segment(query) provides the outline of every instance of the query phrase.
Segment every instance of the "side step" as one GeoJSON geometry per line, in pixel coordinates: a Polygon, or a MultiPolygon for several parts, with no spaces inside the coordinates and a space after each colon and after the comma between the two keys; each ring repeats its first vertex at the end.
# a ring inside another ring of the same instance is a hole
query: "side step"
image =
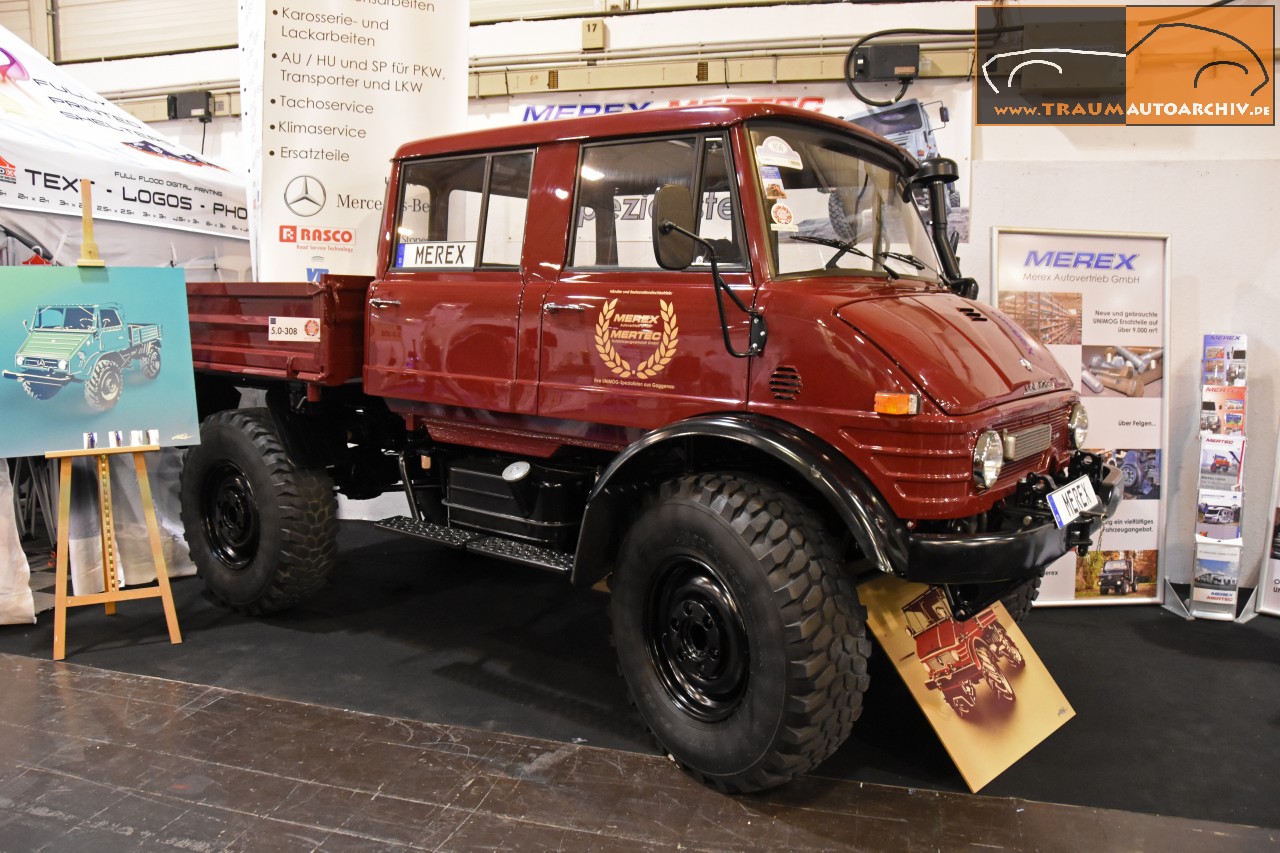
{"type": "Polygon", "coordinates": [[[464,550],[568,575],[572,568],[574,555],[496,536],[444,526],[403,516],[384,519],[375,523],[376,527],[464,550]]]}

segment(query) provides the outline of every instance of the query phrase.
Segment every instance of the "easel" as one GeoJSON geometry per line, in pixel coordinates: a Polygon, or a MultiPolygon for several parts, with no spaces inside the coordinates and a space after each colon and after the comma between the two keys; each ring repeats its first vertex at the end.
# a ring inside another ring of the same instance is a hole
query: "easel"
{"type": "MultiPolygon", "coordinates": [[[[174,645],[182,642],[161,544],[154,504],[143,453],[160,450],[158,445],[47,452],[46,458],[61,460],[60,465],[55,584],[54,660],[64,660],[66,643],[66,615],[68,607],[104,604],[107,615],[115,615],[115,602],[156,597],[161,598],[171,641],[174,645]],[[109,457],[121,453],[132,453],[137,473],[141,502],[146,523],[157,580],[157,586],[126,590],[120,588],[115,538],[115,524],[111,495],[109,457]],[[69,542],[72,466],[73,458],[93,456],[96,466],[99,501],[99,525],[105,591],[96,594],[72,595],[69,586],[69,542]]],[[[93,234],[91,188],[92,180],[85,178],[81,180],[83,242],[78,267],[105,267],[93,234]]]]}
{"type": "Polygon", "coordinates": [[[171,642],[175,645],[182,642],[162,549],[152,495],[143,453],[160,449],[155,445],[140,447],[100,448],[85,450],[50,452],[46,457],[61,459],[57,535],[54,639],[53,660],[65,659],[67,608],[102,603],[108,615],[114,615],[116,601],[161,597],[171,642]],[[157,579],[157,586],[134,589],[120,589],[114,532],[115,528],[110,485],[109,456],[120,453],[132,453],[137,473],[139,488],[157,579]],[[96,464],[99,499],[100,533],[105,592],[72,596],[69,587],[69,539],[72,463],[74,458],[92,456],[96,464]]]}

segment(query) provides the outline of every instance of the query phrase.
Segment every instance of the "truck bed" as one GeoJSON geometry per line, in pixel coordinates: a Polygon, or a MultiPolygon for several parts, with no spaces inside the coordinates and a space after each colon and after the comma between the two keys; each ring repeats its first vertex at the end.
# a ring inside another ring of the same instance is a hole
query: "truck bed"
{"type": "Polygon", "coordinates": [[[371,277],[326,275],[317,282],[188,282],[187,290],[194,369],[201,371],[266,378],[291,379],[332,386],[361,378],[364,352],[364,308],[371,277]],[[272,317],[294,320],[315,319],[319,324],[319,340],[270,340],[269,327],[272,317]]]}
{"type": "Polygon", "coordinates": [[[127,323],[130,346],[136,347],[146,343],[157,341],[161,339],[160,327],[156,324],[147,323],[141,324],[127,323]]]}

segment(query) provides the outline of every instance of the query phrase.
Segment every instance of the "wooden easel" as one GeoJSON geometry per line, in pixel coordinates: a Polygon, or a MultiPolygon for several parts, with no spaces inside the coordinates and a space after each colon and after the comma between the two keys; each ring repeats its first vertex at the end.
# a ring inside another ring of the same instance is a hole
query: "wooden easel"
{"type": "Polygon", "coordinates": [[[182,642],[162,549],[152,495],[143,453],[158,450],[158,445],[49,452],[45,457],[61,459],[57,535],[54,639],[53,660],[65,659],[67,608],[102,603],[108,616],[115,614],[115,601],[161,597],[171,642],[175,644],[182,642]],[[137,473],[140,493],[157,579],[157,586],[132,589],[120,589],[114,532],[115,526],[110,487],[109,456],[120,453],[132,453],[137,473]],[[85,595],[70,595],[68,565],[72,462],[75,457],[93,456],[96,465],[99,496],[100,532],[105,592],[85,595]]]}

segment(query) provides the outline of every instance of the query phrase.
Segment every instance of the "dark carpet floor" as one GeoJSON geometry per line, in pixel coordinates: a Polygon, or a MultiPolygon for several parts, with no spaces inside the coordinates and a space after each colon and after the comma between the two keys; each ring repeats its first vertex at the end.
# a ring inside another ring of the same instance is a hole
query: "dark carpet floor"
{"type": "MultiPolygon", "coordinates": [[[[382,533],[365,522],[343,522],[342,559],[325,591],[295,611],[264,619],[245,618],[212,604],[198,579],[177,579],[173,587],[185,643],[170,646],[158,601],[125,602],[113,618],[92,606],[70,611],[67,640],[69,662],[380,714],[633,751],[652,752],[616,674],[603,592],[573,589],[555,576],[382,533]]],[[[984,794],[1280,828],[1280,620],[1262,616],[1247,624],[1184,620],[1161,608],[1149,606],[1036,609],[1022,627],[1078,715],[983,790],[984,794]]],[[[887,659],[877,653],[864,712],[850,739],[815,775],[963,793],[963,781],[887,659]]],[[[52,645],[52,612],[28,626],[0,626],[0,652],[49,658],[52,645]]]]}

